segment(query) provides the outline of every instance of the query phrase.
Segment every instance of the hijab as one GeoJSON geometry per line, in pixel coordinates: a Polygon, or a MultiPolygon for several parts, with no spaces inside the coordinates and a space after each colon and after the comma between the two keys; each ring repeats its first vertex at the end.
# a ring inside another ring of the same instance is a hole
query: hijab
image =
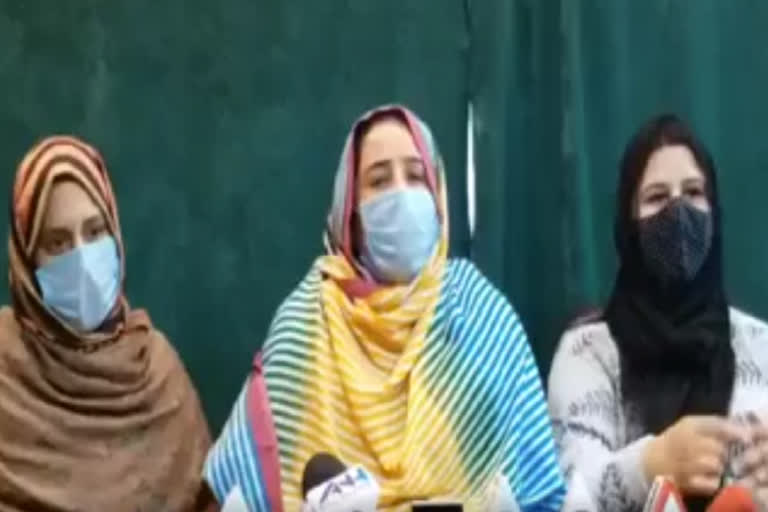
{"type": "Polygon", "coordinates": [[[221,501],[238,485],[253,510],[281,509],[298,511],[302,502],[302,477],[314,454],[331,453],[349,467],[360,465],[372,473],[380,488],[378,510],[410,510],[412,501],[428,498],[460,497],[465,510],[497,510],[492,499],[507,485],[523,509],[559,511],[564,491],[539,378],[521,323],[509,303],[470,262],[447,259],[447,216],[443,169],[428,129],[409,109],[389,105],[362,116],[347,138],[336,177],[334,194],[325,239],[327,253],[317,258],[308,275],[278,308],[263,346],[263,367],[260,358],[206,464],[206,478],[221,501]],[[427,187],[435,199],[443,233],[427,263],[410,283],[376,283],[358,257],[360,236],[355,236],[357,149],[367,127],[382,117],[395,116],[405,124],[425,165],[427,187]],[[264,410],[270,410],[274,424],[265,426],[264,410]]]}
{"type": "MultiPolygon", "coordinates": [[[[11,235],[9,243],[9,251],[11,292],[17,317],[27,330],[47,339],[57,341],[82,350],[92,350],[100,344],[113,340],[125,327],[128,309],[122,292],[108,321],[109,329],[86,334],[78,331],[57,316],[52,314],[42,301],[40,289],[35,277],[35,254],[38,247],[49,200],[54,185],[61,180],[70,180],[80,186],[97,206],[105,220],[110,234],[115,240],[121,265],[120,277],[121,289],[124,281],[124,252],[118,214],[113,191],[103,160],[94,148],[71,137],[52,137],[43,141],[27,154],[20,165],[12,191],[11,208],[11,235]]],[[[134,316],[131,320],[140,322],[139,318],[134,316]]]]}
{"type": "Polygon", "coordinates": [[[368,132],[380,121],[386,119],[395,119],[402,123],[412,136],[416,148],[424,163],[426,186],[435,201],[441,225],[441,237],[439,253],[447,252],[448,240],[448,211],[443,164],[431,131],[424,122],[408,109],[397,105],[385,105],[369,111],[357,121],[346,139],[335,178],[331,206],[324,235],[325,248],[328,255],[336,255],[342,258],[356,270],[356,277],[341,282],[343,288],[351,296],[365,296],[381,288],[382,284],[376,282],[371,273],[360,260],[362,238],[357,195],[361,144],[368,132]]]}
{"type": "Polygon", "coordinates": [[[611,333],[617,344],[620,356],[621,388],[628,414],[639,421],[645,433],[658,434],[685,415],[700,414],[727,415],[729,408],[735,373],[735,359],[732,347],[728,305],[722,282],[722,238],[721,215],[714,162],[707,150],[681,120],[671,115],[662,115],[647,122],[632,138],[626,148],[621,163],[615,226],[615,240],[620,262],[618,275],[605,315],[611,333]],[[664,282],[646,268],[639,241],[635,199],[649,158],[657,149],[670,145],[683,145],[689,149],[705,178],[712,219],[712,242],[704,263],[693,279],[664,282]]]}
{"type": "Polygon", "coordinates": [[[11,195],[10,278],[13,307],[0,310],[0,413],[0,507],[4,510],[68,511],[83,510],[191,510],[200,487],[200,472],[209,441],[209,434],[196,393],[179,359],[163,335],[154,329],[146,312],[131,309],[122,294],[108,320],[97,332],[79,333],[45,307],[35,275],[35,255],[52,188],[60,180],[72,180],[83,188],[99,208],[117,245],[121,263],[121,284],[125,275],[125,258],[115,198],[103,159],[93,147],[72,136],[49,137],[35,145],[20,163],[11,195]]]}

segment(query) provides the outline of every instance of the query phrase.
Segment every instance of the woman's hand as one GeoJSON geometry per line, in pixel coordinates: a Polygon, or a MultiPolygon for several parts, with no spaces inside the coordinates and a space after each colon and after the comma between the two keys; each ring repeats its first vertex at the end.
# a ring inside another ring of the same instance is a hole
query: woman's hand
{"type": "Polygon", "coordinates": [[[738,470],[739,479],[737,483],[751,490],[756,500],[764,507],[768,507],[768,427],[754,421],[748,428],[748,443],[745,451],[740,458],[738,470]]]}
{"type": "Polygon", "coordinates": [[[719,489],[727,458],[727,449],[730,442],[740,441],[744,442],[747,436],[743,428],[724,418],[713,416],[685,416],[648,443],[644,456],[644,469],[649,482],[659,475],[671,477],[680,490],[685,494],[708,496],[712,495],[719,489]]]}

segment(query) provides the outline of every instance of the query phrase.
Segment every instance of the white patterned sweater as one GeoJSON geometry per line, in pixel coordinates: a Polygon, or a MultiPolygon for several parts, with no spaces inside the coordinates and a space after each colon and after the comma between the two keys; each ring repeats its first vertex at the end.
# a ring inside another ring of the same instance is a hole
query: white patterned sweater
{"type": "MultiPolygon", "coordinates": [[[[549,376],[549,407],[562,466],[570,485],[576,483],[588,494],[589,510],[611,512],[632,512],[641,510],[650,487],[645,477],[641,461],[642,453],[651,436],[643,436],[637,423],[628,419],[621,397],[618,350],[605,322],[596,322],[571,329],[564,334],[556,352],[549,376]]],[[[750,412],[765,421],[768,416],[768,324],[735,309],[731,309],[732,342],[736,358],[736,377],[730,409],[732,417],[742,422],[750,412]]],[[[744,446],[732,448],[729,466],[736,467],[744,446]]],[[[766,503],[761,503],[761,510],[767,510],[766,503]]]]}

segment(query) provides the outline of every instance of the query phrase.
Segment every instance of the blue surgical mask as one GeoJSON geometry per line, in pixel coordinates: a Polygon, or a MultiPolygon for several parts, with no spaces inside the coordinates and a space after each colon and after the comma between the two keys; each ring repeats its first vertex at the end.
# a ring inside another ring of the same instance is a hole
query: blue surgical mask
{"type": "Polygon", "coordinates": [[[361,253],[361,261],[378,281],[390,283],[407,283],[415,278],[430,258],[439,237],[440,227],[435,202],[427,187],[408,187],[385,192],[362,203],[359,209],[365,240],[361,253]]]}
{"type": "Polygon", "coordinates": [[[77,330],[83,332],[93,331],[104,322],[118,299],[120,287],[120,262],[115,238],[107,236],[95,242],[80,246],[59,256],[37,269],[36,275],[42,294],[43,302],[62,319],[77,330]]]}

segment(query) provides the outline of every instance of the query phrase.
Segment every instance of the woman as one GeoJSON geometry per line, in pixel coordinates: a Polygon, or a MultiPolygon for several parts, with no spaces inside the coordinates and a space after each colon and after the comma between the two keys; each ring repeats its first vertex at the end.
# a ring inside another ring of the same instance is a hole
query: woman
{"type": "Polygon", "coordinates": [[[603,316],[565,332],[554,359],[549,380],[549,404],[566,474],[586,483],[597,510],[617,512],[641,509],[650,485],[656,477],[670,477],[681,491],[690,511],[702,510],[723,484],[735,480],[755,491],[758,500],[767,481],[765,431],[756,421],[768,410],[768,332],[765,323],[729,307],[722,283],[721,217],[714,165],[709,153],[680,120],[666,114],[647,122],[629,142],[621,164],[615,234],[620,266],[614,289],[603,316]]]}
{"type": "Polygon", "coordinates": [[[73,137],[49,137],[33,147],[20,164],[13,189],[11,209],[10,284],[14,307],[0,310],[0,507],[5,511],[63,512],[68,511],[192,511],[201,486],[199,474],[210,441],[207,426],[195,391],[179,359],[163,335],[153,327],[146,313],[130,308],[123,294],[125,259],[116,205],[104,162],[92,147],[73,137]]]}
{"type": "Polygon", "coordinates": [[[468,261],[447,260],[448,214],[441,163],[428,128],[403,107],[383,107],[364,116],[353,128],[342,156],[326,237],[327,253],[316,261],[306,278],[278,310],[263,348],[263,367],[259,358],[224,431],[206,462],[205,476],[220,503],[234,492],[242,494],[251,511],[300,510],[303,472],[312,455],[329,452],[348,466],[361,465],[372,473],[380,486],[378,504],[381,510],[409,510],[410,501],[450,496],[464,502],[465,510],[507,510],[501,494],[512,495],[523,511],[559,511],[564,491],[537,369],[519,320],[508,303],[468,261]]]}

